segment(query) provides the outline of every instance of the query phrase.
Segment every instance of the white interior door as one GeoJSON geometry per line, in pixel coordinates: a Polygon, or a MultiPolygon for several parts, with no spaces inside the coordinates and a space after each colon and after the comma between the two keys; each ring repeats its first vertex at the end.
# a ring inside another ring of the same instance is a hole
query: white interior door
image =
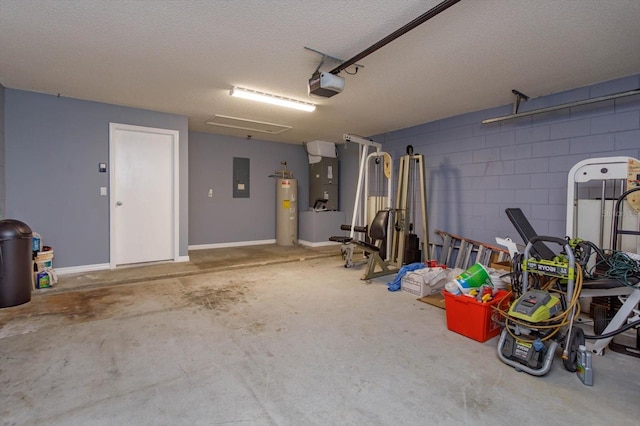
{"type": "Polygon", "coordinates": [[[178,131],[117,124],[112,123],[110,131],[110,214],[111,240],[110,245],[111,267],[126,264],[167,260],[178,260],[178,204],[177,200],[178,162],[178,131]]]}

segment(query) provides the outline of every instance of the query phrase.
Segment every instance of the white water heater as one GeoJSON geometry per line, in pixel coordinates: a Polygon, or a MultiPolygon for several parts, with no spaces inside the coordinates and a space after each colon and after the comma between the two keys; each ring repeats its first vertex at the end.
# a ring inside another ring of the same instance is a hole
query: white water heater
{"type": "Polygon", "coordinates": [[[297,182],[297,180],[292,178],[278,178],[276,181],[276,244],[282,246],[291,246],[297,244],[298,236],[297,182]]]}
{"type": "Polygon", "coordinates": [[[282,161],[283,170],[277,172],[269,177],[276,177],[276,244],[282,246],[290,246],[297,245],[298,241],[298,219],[297,196],[297,181],[293,176],[292,172],[286,169],[286,161],[282,161]]]}

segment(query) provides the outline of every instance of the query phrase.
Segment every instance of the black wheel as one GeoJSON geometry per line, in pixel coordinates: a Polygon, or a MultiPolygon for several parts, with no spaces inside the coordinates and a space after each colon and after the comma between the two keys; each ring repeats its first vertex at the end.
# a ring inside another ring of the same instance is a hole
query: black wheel
{"type": "Polygon", "coordinates": [[[572,328],[571,335],[567,337],[567,341],[566,343],[567,347],[568,359],[563,359],[563,363],[566,370],[570,372],[577,372],[577,365],[579,350],[579,346],[585,344],[585,338],[584,331],[580,328],[574,325],[572,328]]]}
{"type": "Polygon", "coordinates": [[[595,335],[601,335],[607,326],[609,322],[608,317],[607,319],[608,313],[608,307],[600,305],[595,305],[593,314],[594,322],[594,327],[593,325],[595,335]]]}

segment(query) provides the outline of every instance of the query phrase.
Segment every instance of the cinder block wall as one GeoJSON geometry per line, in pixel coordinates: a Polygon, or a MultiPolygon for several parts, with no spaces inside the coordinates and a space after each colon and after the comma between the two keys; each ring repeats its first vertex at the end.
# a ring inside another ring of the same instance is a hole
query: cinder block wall
{"type": "MultiPolygon", "coordinates": [[[[504,213],[506,207],[521,207],[538,233],[556,236],[565,236],[566,197],[568,172],[573,165],[586,158],[620,156],[640,157],[640,95],[628,97],[487,125],[480,124],[483,119],[510,114],[512,106],[508,105],[448,118],[374,137],[396,160],[405,153],[406,145],[413,144],[415,152],[426,155],[429,230],[439,229],[486,242],[493,242],[496,236],[510,236],[518,241],[516,232],[504,213]]],[[[530,100],[519,107],[521,112],[640,88],[640,74],[530,100]]]]}

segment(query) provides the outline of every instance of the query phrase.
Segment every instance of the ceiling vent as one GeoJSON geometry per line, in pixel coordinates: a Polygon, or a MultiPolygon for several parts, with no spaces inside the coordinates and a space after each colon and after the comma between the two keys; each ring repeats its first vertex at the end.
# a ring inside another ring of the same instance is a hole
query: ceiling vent
{"type": "Polygon", "coordinates": [[[215,114],[211,119],[206,122],[206,124],[216,126],[259,132],[266,133],[274,135],[282,133],[292,128],[292,126],[289,126],[278,124],[246,119],[215,114]]]}

